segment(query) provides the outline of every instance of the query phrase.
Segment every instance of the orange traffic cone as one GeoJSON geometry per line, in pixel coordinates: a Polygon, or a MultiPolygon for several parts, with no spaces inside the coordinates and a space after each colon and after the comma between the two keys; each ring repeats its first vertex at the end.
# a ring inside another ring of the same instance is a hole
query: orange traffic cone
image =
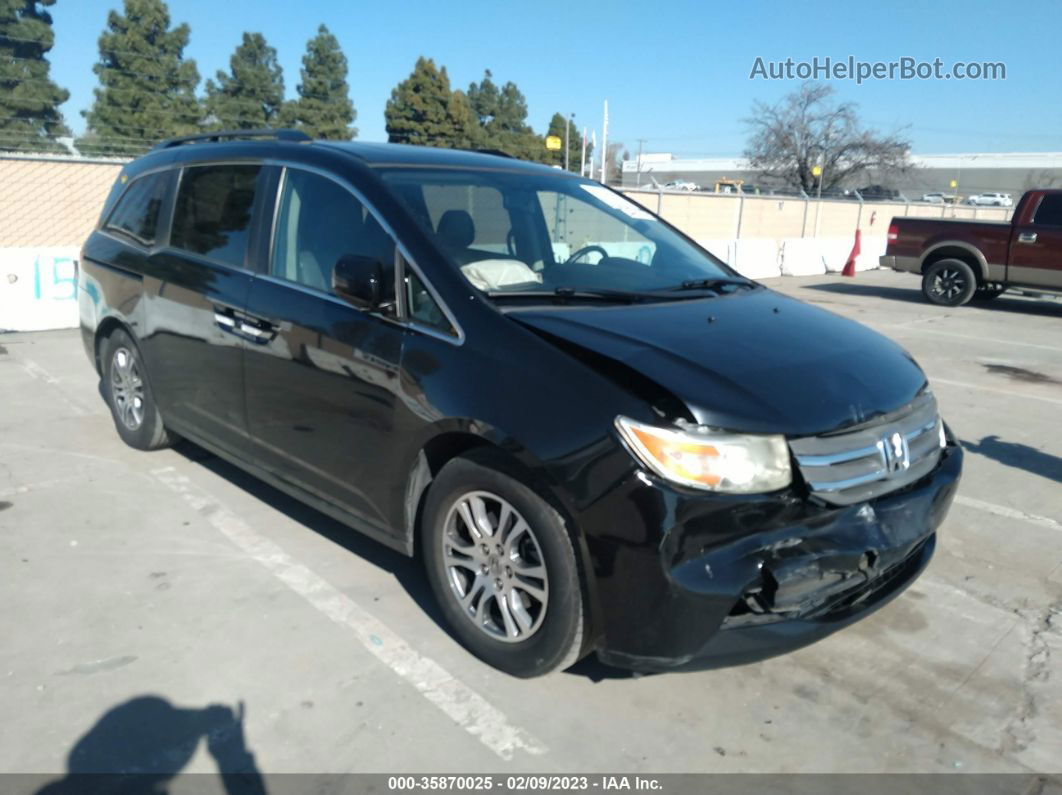
{"type": "Polygon", "coordinates": [[[861,237],[861,231],[857,228],[855,232],[854,244],[842,272],[842,276],[851,277],[855,277],[855,265],[857,257],[860,255],[861,237]]]}

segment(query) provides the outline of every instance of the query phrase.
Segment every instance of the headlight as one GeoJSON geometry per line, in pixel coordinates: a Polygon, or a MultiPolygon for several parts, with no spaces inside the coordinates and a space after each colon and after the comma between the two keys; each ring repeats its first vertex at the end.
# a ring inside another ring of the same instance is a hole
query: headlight
{"type": "Polygon", "coordinates": [[[780,435],[750,435],[715,432],[697,427],[681,428],[666,428],[643,424],[619,415],[616,419],[616,427],[639,461],[662,478],[680,484],[710,491],[745,494],[773,491],[788,486],[792,479],[789,453],[785,438],[780,435]]]}

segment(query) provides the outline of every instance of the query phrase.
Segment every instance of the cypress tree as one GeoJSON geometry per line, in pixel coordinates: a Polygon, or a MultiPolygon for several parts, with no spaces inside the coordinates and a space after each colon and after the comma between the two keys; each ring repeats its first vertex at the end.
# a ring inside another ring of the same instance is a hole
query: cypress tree
{"type": "Polygon", "coordinates": [[[70,134],[58,107],[69,98],[69,92],[55,84],[49,77],[50,64],[45,57],[55,43],[51,15],[44,9],[55,4],[55,0],[0,0],[0,148],[46,151],[66,151],[55,139],[70,134]]]}
{"type": "Polygon", "coordinates": [[[100,61],[92,68],[100,80],[91,109],[83,113],[87,121],[87,134],[76,143],[81,152],[96,154],[128,155],[141,153],[153,141],[197,131],[200,112],[195,90],[200,78],[195,63],[182,57],[191,32],[185,23],[171,29],[168,8],[163,0],[124,0],[124,13],[109,12],[106,28],[99,38],[100,61]]]}
{"type": "Polygon", "coordinates": [[[208,80],[206,86],[207,125],[214,129],[253,129],[275,126],[284,102],[284,86],[282,69],[277,61],[277,53],[260,33],[244,33],[241,43],[230,58],[230,73],[218,71],[215,80],[208,80]]]}
{"type": "Polygon", "coordinates": [[[535,133],[527,122],[527,108],[526,99],[515,83],[509,81],[499,88],[493,81],[490,70],[486,70],[483,80],[478,84],[474,83],[469,86],[468,96],[481,130],[480,142],[484,148],[495,149],[519,158],[545,162],[549,157],[543,138],[535,133]]]}
{"type": "Polygon", "coordinates": [[[286,105],[282,113],[283,125],[303,130],[312,137],[333,140],[349,140],[357,135],[357,129],[351,125],[356,118],[356,111],[350,98],[347,80],[348,63],[335,36],[323,24],[318,27],[317,35],[308,41],[307,50],[302,60],[301,82],[297,87],[298,98],[286,105]]]}
{"type": "Polygon", "coordinates": [[[394,88],[385,108],[386,128],[390,142],[442,147],[467,148],[475,146],[477,141],[477,124],[468,98],[463,92],[451,90],[450,83],[445,67],[437,68],[432,60],[422,56],[418,59],[411,75],[394,88]]]}

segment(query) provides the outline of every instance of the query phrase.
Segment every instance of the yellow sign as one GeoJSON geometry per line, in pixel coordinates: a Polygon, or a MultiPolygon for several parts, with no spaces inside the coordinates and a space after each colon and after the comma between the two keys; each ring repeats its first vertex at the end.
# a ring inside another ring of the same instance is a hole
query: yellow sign
{"type": "Polygon", "coordinates": [[[958,182],[954,179],[950,181],[950,187],[953,189],[957,187],[958,182]]]}
{"type": "Polygon", "coordinates": [[[817,165],[812,168],[812,175],[816,177],[821,176],[822,172],[822,167],[817,165]]]}
{"type": "Polygon", "coordinates": [[[562,139],[558,136],[552,135],[548,135],[545,140],[545,143],[547,150],[560,150],[562,147],[562,139]]]}

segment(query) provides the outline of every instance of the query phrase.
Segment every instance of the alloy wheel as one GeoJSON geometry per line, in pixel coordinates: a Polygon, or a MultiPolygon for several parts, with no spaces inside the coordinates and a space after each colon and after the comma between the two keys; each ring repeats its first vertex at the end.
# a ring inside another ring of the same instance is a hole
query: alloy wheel
{"type": "Polygon", "coordinates": [[[960,271],[950,268],[945,268],[936,274],[932,281],[931,287],[934,293],[939,296],[952,301],[966,289],[966,280],[964,276],[960,271]]]}
{"type": "Polygon", "coordinates": [[[119,347],[114,352],[111,363],[110,374],[111,393],[117,415],[125,426],[134,431],[140,428],[144,418],[144,384],[135,355],[126,347],[119,347]]]}
{"type": "Polygon", "coordinates": [[[501,497],[486,491],[473,491],[460,496],[447,513],[442,541],[446,580],[464,615],[480,630],[496,640],[512,643],[524,641],[540,629],[546,613],[549,593],[548,578],[540,544],[529,524],[513,505],[501,497]]]}

